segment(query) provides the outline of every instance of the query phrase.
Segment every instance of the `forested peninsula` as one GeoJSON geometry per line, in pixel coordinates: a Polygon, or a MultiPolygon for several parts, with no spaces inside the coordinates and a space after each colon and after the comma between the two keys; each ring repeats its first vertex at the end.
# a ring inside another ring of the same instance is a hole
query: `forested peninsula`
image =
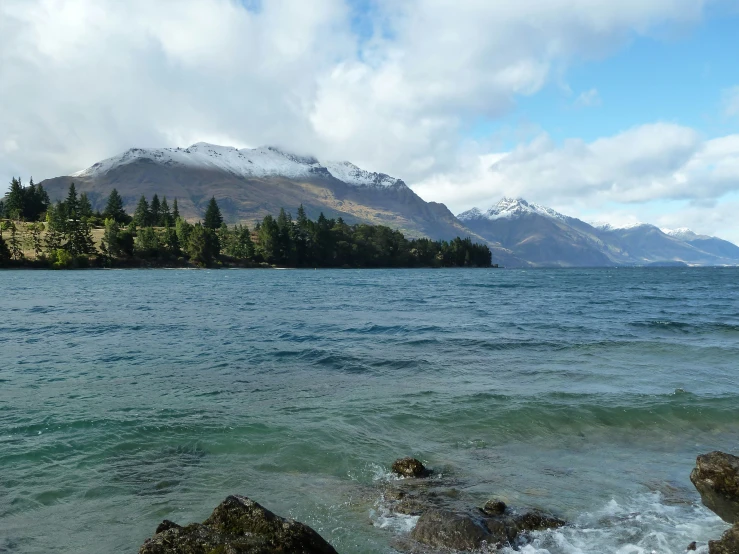
{"type": "Polygon", "coordinates": [[[72,269],[76,268],[197,267],[376,268],[453,267],[491,267],[491,252],[487,245],[475,243],[469,238],[456,238],[450,241],[436,241],[425,238],[408,239],[399,231],[380,225],[357,224],[349,225],[340,218],[330,219],[321,214],[315,222],[308,218],[302,206],[298,209],[296,219],[282,208],[278,216],[268,215],[251,229],[244,225],[226,226],[215,198],[211,198],[201,222],[191,223],[180,216],[176,198],[170,207],[167,197],[141,197],[133,214],[125,212],[123,199],[115,188],[111,191],[103,212],[94,211],[86,193],[78,194],[72,182],[65,200],[52,203],[46,191],[31,180],[25,187],[18,178],[13,180],[9,191],[0,202],[0,267],[72,269]]]}

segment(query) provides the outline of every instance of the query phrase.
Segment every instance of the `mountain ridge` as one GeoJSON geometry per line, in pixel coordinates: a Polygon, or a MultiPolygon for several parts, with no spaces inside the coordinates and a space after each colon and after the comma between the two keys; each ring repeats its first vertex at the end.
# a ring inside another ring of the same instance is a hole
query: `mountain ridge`
{"type": "Polygon", "coordinates": [[[317,157],[294,154],[274,146],[240,149],[200,142],[185,148],[132,148],[70,175],[42,181],[52,199],[62,199],[70,183],[74,181],[79,192],[86,192],[94,207],[101,210],[110,191],[115,187],[124,199],[126,209],[132,212],[139,197],[156,195],[178,200],[180,212],[186,219],[200,219],[211,196],[216,198],[227,222],[254,225],[268,214],[275,214],[282,208],[294,213],[301,204],[309,216],[315,218],[322,212],[328,217],[341,217],[349,223],[381,224],[397,229],[411,237],[427,236],[435,240],[466,236],[490,246],[496,263],[511,267],[565,267],[639,265],[666,262],[683,262],[690,265],[739,265],[739,247],[721,239],[688,233],[684,228],[668,234],[650,224],[637,224],[620,227],[608,224],[596,226],[524,199],[505,197],[487,210],[473,208],[455,216],[444,204],[422,200],[403,180],[384,173],[365,170],[348,161],[321,161],[317,157]]]}
{"type": "Polygon", "coordinates": [[[679,262],[689,265],[739,265],[739,247],[723,239],[697,234],[685,228],[666,232],[649,223],[636,223],[620,226],[604,223],[589,223],[560,213],[548,207],[528,202],[522,198],[505,197],[486,211],[476,207],[458,214],[458,219],[476,233],[490,241],[495,241],[535,265],[548,266],[580,266],[584,263],[596,265],[644,265],[679,262]]]}

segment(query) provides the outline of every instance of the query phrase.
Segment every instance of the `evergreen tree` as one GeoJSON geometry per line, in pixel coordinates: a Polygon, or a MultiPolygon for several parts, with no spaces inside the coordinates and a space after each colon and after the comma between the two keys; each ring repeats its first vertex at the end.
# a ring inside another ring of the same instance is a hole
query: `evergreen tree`
{"type": "MultiPolygon", "coordinates": [[[[37,184],[35,192],[34,207],[33,220],[38,221],[48,209],[51,204],[48,194],[41,184],[37,184]]],[[[34,185],[32,177],[30,181],[30,186],[34,185]]]]}
{"type": "Polygon", "coordinates": [[[158,196],[155,192],[150,205],[150,224],[153,226],[162,226],[161,215],[161,204],[158,196]]]}
{"type": "Polygon", "coordinates": [[[161,207],[160,215],[161,225],[165,227],[173,225],[174,221],[168,204],[166,196],[164,196],[162,200],[161,207]]]}
{"type": "Polygon", "coordinates": [[[172,216],[175,221],[180,218],[180,216],[178,208],[178,202],[176,197],[174,200],[172,211],[172,216]]]}
{"type": "Polygon", "coordinates": [[[86,218],[75,219],[71,228],[67,235],[67,243],[65,248],[72,256],[91,255],[95,253],[95,248],[90,225],[86,218]]]}
{"type": "Polygon", "coordinates": [[[181,247],[185,248],[189,241],[189,237],[192,231],[193,226],[185,220],[181,218],[178,218],[175,223],[175,228],[179,243],[181,247]]]}
{"type": "Polygon", "coordinates": [[[62,249],[64,242],[64,233],[66,225],[66,214],[62,203],[58,202],[55,206],[49,208],[47,212],[47,232],[45,238],[45,248],[47,256],[51,257],[55,255],[58,250],[62,249]]]}
{"type": "Polygon", "coordinates": [[[149,205],[144,195],[142,195],[137,205],[133,218],[134,223],[139,227],[144,227],[149,226],[151,219],[151,214],[150,210],[149,205]]]}
{"type": "Polygon", "coordinates": [[[40,258],[43,250],[43,243],[41,237],[41,233],[44,228],[43,223],[38,222],[30,225],[29,229],[31,232],[31,240],[35,258],[38,259],[40,258]]]}
{"type": "Polygon", "coordinates": [[[157,255],[160,245],[158,237],[153,228],[151,226],[140,229],[135,238],[134,249],[135,254],[140,257],[153,257],[157,255]]]}
{"type": "Polygon", "coordinates": [[[6,242],[2,236],[0,236],[0,266],[7,265],[11,258],[11,253],[6,243],[6,242]]]}
{"type": "Polygon", "coordinates": [[[221,214],[220,210],[214,197],[212,197],[210,201],[206,210],[203,224],[205,227],[214,231],[220,228],[223,222],[223,218],[221,214]]]}
{"type": "Polygon", "coordinates": [[[205,227],[199,223],[192,228],[187,246],[187,252],[191,260],[196,263],[203,266],[210,266],[218,255],[217,244],[217,238],[213,230],[205,227]]]}
{"type": "Polygon", "coordinates": [[[67,197],[64,203],[65,207],[66,214],[68,219],[75,220],[79,219],[80,213],[80,206],[79,201],[74,183],[72,182],[69,187],[67,197]]]}
{"type": "Polygon", "coordinates": [[[180,249],[180,242],[176,230],[170,226],[166,224],[164,234],[164,242],[169,253],[175,256],[179,256],[181,252],[180,249]]]}
{"type": "Polygon", "coordinates": [[[270,263],[275,263],[279,250],[279,230],[277,223],[271,215],[266,215],[258,229],[258,247],[257,251],[264,261],[270,263]]]}
{"type": "Polygon", "coordinates": [[[106,219],[111,218],[120,224],[126,224],[129,220],[129,215],[125,212],[123,200],[118,191],[114,188],[109,195],[103,215],[106,219]]]}
{"type": "Polygon", "coordinates": [[[79,217],[84,218],[88,218],[92,217],[93,213],[91,202],[89,200],[86,192],[84,192],[80,195],[79,204],[79,217]]]}
{"type": "Polygon", "coordinates": [[[15,223],[11,222],[10,231],[10,238],[8,242],[8,245],[11,257],[14,261],[19,261],[24,258],[23,250],[18,236],[17,229],[15,223]]]}
{"type": "Polygon", "coordinates": [[[5,201],[5,212],[8,219],[15,220],[19,220],[24,215],[24,191],[20,180],[14,177],[11,181],[10,188],[5,201]]]}
{"type": "Polygon", "coordinates": [[[109,262],[113,259],[117,258],[121,255],[120,236],[121,231],[118,223],[114,218],[110,217],[105,220],[105,228],[103,236],[101,240],[101,250],[103,254],[108,260],[109,262]]]}

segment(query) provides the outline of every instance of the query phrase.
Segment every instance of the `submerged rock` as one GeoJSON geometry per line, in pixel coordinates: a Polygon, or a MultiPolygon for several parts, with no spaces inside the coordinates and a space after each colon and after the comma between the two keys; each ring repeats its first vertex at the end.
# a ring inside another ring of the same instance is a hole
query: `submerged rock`
{"type": "Polygon", "coordinates": [[[721,539],[716,541],[709,541],[709,554],[735,554],[739,553],[739,523],[733,526],[732,528],[725,532],[721,539]]]}
{"type": "Polygon", "coordinates": [[[419,460],[409,457],[396,460],[392,465],[392,471],[398,475],[405,477],[425,477],[431,473],[419,460]]]}
{"type": "Polygon", "coordinates": [[[183,527],[166,520],[160,524],[154,537],[147,539],[140,549],[139,554],[275,554],[288,552],[298,554],[337,554],[334,548],[310,527],[293,520],[281,518],[250,499],[242,496],[230,496],[213,511],[210,517],[201,524],[191,524],[183,527]]]}
{"type": "Polygon", "coordinates": [[[690,479],[700,494],[703,504],[729,523],[739,523],[739,457],[717,451],[697,456],[696,466],[690,474],[690,479]]]}

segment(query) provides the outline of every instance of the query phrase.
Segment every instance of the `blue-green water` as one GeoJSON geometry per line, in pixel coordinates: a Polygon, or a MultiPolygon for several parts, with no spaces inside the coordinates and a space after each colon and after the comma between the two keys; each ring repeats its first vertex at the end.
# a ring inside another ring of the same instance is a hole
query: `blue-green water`
{"type": "Polygon", "coordinates": [[[494,495],[514,505],[549,508],[573,523],[562,531],[542,533],[526,553],[682,553],[689,541],[716,538],[727,526],[700,505],[687,477],[697,454],[714,449],[739,452],[739,271],[724,269],[605,269],[601,270],[173,271],[0,272],[0,552],[134,552],[164,517],[182,523],[204,519],[228,493],[246,494],[278,513],[309,523],[342,552],[393,552],[393,542],[413,525],[414,519],[389,513],[380,498],[391,460],[411,453],[458,482],[479,503],[494,495]]]}

